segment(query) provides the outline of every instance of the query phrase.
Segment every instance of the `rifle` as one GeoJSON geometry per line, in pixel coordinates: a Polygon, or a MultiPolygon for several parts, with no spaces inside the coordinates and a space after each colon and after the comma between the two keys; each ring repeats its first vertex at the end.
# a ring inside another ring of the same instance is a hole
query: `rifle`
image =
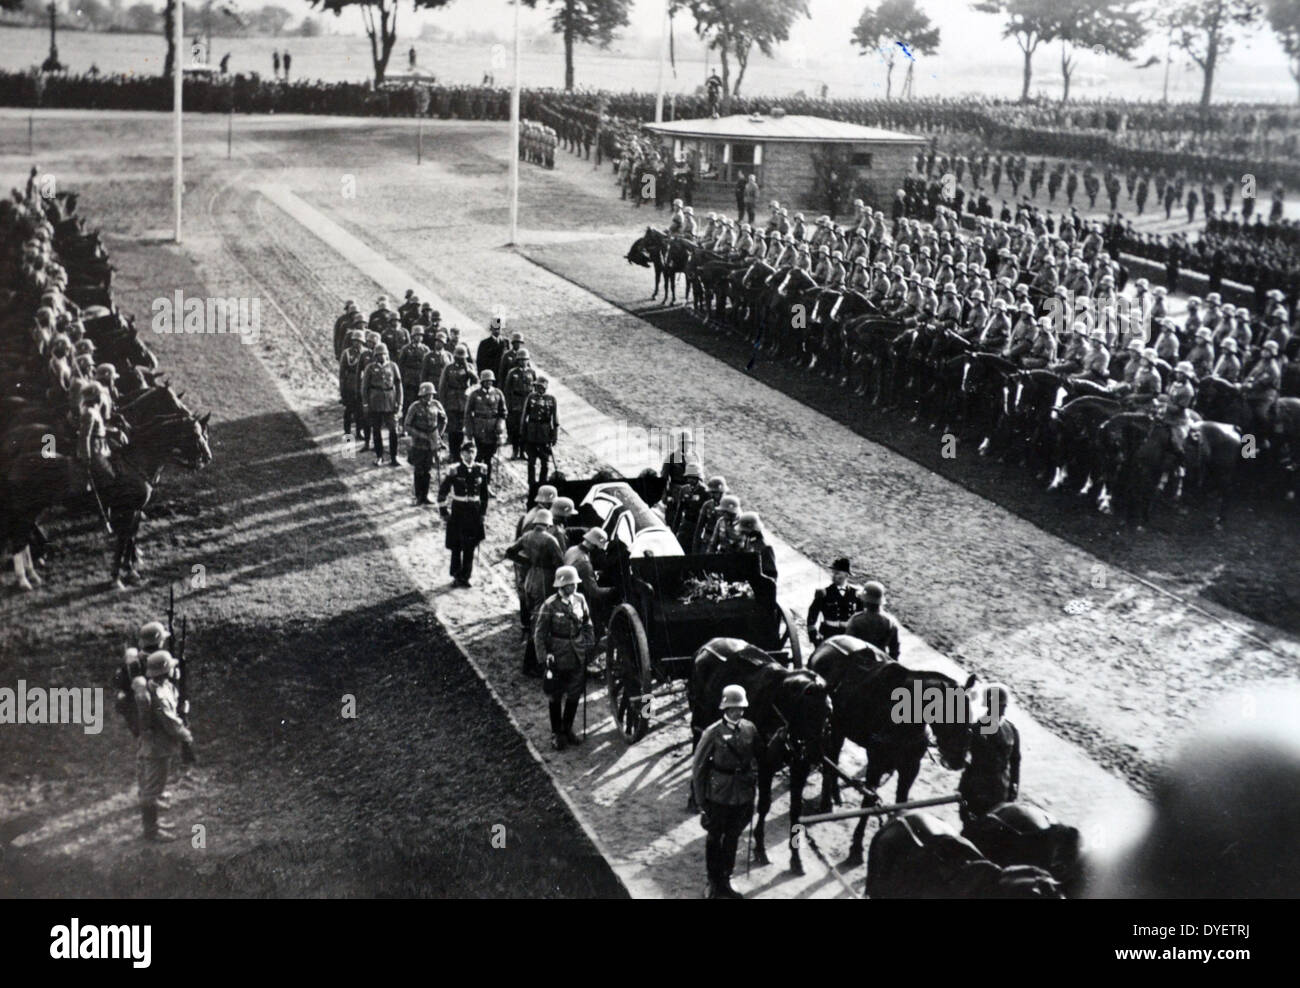
{"type": "MultiPolygon", "coordinates": [[[[176,646],[173,657],[177,660],[178,678],[178,709],[183,725],[189,726],[188,678],[184,654],[187,635],[187,617],[182,615],[180,640],[174,639],[174,584],[169,584],[169,597],[167,621],[169,640],[176,646]]],[[[194,764],[196,760],[192,744],[186,742],[182,748],[182,761],[186,764],[194,764]]]]}

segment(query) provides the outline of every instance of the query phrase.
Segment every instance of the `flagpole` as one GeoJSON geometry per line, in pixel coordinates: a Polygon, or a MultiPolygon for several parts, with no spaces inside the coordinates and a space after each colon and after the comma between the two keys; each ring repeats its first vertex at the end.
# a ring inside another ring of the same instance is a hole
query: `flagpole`
{"type": "Polygon", "coordinates": [[[514,0],[513,76],[511,98],[511,113],[509,167],[510,230],[508,244],[512,246],[517,243],[518,235],[519,156],[520,126],[520,14],[521,0],[514,0]]]}
{"type": "Polygon", "coordinates": [[[174,177],[173,186],[175,217],[174,239],[176,244],[182,244],[182,201],[183,195],[182,154],[182,137],[183,75],[182,61],[184,57],[183,0],[174,0],[174,36],[173,83],[174,149],[174,177]]]}
{"type": "Polygon", "coordinates": [[[666,59],[669,29],[669,5],[672,0],[665,0],[663,28],[659,57],[655,119],[656,123],[663,123],[664,83],[664,68],[666,59]]]}

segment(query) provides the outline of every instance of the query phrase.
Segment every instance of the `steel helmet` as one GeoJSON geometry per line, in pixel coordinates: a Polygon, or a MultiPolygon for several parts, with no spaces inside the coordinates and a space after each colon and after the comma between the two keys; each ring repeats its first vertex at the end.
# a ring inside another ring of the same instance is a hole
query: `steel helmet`
{"type": "Polygon", "coordinates": [[[534,526],[549,527],[554,524],[554,518],[552,512],[549,508],[541,507],[535,510],[532,516],[531,523],[534,526]]]}
{"type": "Polygon", "coordinates": [[[1202,301],[1200,297],[1192,295],[1188,297],[1187,304],[1189,308],[1199,306],[1202,301]]]}
{"type": "Polygon", "coordinates": [[[160,649],[151,653],[147,658],[145,673],[147,677],[169,676],[178,663],[169,651],[160,649]]]}
{"type": "Polygon", "coordinates": [[[1222,300],[1221,294],[1217,292],[1211,292],[1206,297],[1207,304],[1220,305],[1222,300]]]}
{"type": "Polygon", "coordinates": [[[435,385],[431,382],[424,382],[420,384],[418,391],[418,397],[431,396],[436,395],[436,390],[435,385]]]}
{"type": "Polygon", "coordinates": [[[684,476],[698,479],[702,479],[702,469],[700,464],[695,461],[689,461],[684,465],[683,472],[684,476]]]}
{"type": "Polygon", "coordinates": [[[346,342],[363,342],[365,338],[365,335],[363,331],[356,329],[351,329],[345,335],[346,342]]]}
{"type": "MultiPolygon", "coordinates": [[[[529,360],[530,356],[529,352],[526,348],[520,347],[516,352],[516,359],[520,361],[529,360]]],[[[485,371],[484,374],[489,373],[485,371]]]]}
{"type": "Polygon", "coordinates": [[[1220,344],[1221,348],[1228,351],[1235,352],[1238,350],[1238,345],[1236,339],[1230,336],[1224,339],[1220,344]]]}
{"type": "Polygon", "coordinates": [[[1144,345],[1142,341],[1135,338],[1129,341],[1126,349],[1140,351],[1144,350],[1144,345]]]}
{"type": "Polygon", "coordinates": [[[1268,339],[1262,346],[1262,350],[1277,353],[1279,350],[1279,345],[1276,340],[1268,339]]]}
{"type": "Polygon", "coordinates": [[[540,485],[535,496],[535,500],[538,505],[549,506],[554,501],[558,494],[556,487],[549,484],[540,485]]]}
{"type": "Polygon", "coordinates": [[[930,247],[926,245],[922,245],[920,249],[920,255],[923,257],[929,257],[931,253],[930,247]]]}
{"type": "Polygon", "coordinates": [[[957,289],[954,282],[946,282],[943,287],[943,292],[946,294],[956,294],[957,289]]]}
{"type": "Polygon", "coordinates": [[[909,275],[907,280],[911,283],[921,283],[921,277],[918,272],[914,271],[911,275],[909,275]]]}
{"type": "Polygon", "coordinates": [[[734,514],[738,513],[740,508],[740,501],[737,496],[730,494],[726,494],[721,499],[719,503],[719,510],[734,514]]]}
{"type": "Polygon", "coordinates": [[[1090,339],[1104,342],[1106,339],[1106,331],[1101,327],[1095,327],[1089,335],[1090,339]]]}
{"type": "Polygon", "coordinates": [[[838,249],[830,253],[833,260],[840,261],[844,260],[843,252],[838,249]]]}
{"type": "Polygon", "coordinates": [[[885,593],[885,589],[881,583],[877,581],[869,581],[864,585],[862,595],[868,601],[872,601],[879,602],[883,600],[885,593]]]}
{"type": "Polygon", "coordinates": [[[1007,304],[1004,298],[996,297],[991,304],[993,309],[998,310],[1005,309],[1007,304]]]}
{"type": "Polygon", "coordinates": [[[1196,339],[1201,340],[1211,340],[1213,335],[1211,330],[1207,327],[1200,327],[1196,333],[1196,339]]]}
{"type": "Polygon", "coordinates": [[[583,537],[583,542],[587,545],[602,549],[606,547],[608,543],[608,537],[602,528],[597,527],[593,527],[586,532],[583,537]]]}
{"type": "Polygon", "coordinates": [[[824,255],[829,256],[830,250],[827,245],[823,244],[818,247],[818,251],[819,255],[824,255]]]}
{"type": "Polygon", "coordinates": [[[153,650],[159,650],[169,635],[161,622],[152,621],[144,624],[139,628],[138,637],[142,648],[153,650]]]}
{"type": "Polygon", "coordinates": [[[95,368],[94,375],[97,380],[115,381],[119,376],[115,367],[109,363],[101,363],[95,368]]]}
{"type": "Polygon", "coordinates": [[[965,261],[959,262],[955,265],[955,271],[963,274],[967,273],[968,267],[965,261]]]}
{"type": "Polygon", "coordinates": [[[744,709],[748,707],[747,693],[742,685],[727,685],[723,691],[720,705],[720,709],[744,709]]]}
{"type": "Polygon", "coordinates": [[[714,491],[725,492],[727,488],[727,484],[725,478],[719,475],[710,478],[706,484],[707,490],[714,491]]]}
{"type": "Polygon", "coordinates": [[[1159,358],[1158,353],[1155,348],[1148,347],[1141,350],[1141,358],[1154,364],[1159,358]]]}
{"type": "Polygon", "coordinates": [[[977,288],[970,292],[970,298],[974,301],[984,301],[985,295],[983,291],[977,288]]]}
{"type": "Polygon", "coordinates": [[[860,266],[865,268],[869,265],[865,256],[859,255],[853,262],[855,266],[860,266]]]}
{"type": "Polygon", "coordinates": [[[374,355],[377,357],[381,356],[386,357],[388,356],[388,349],[386,345],[381,342],[376,344],[373,350],[374,355]]]}
{"type": "Polygon", "coordinates": [[[740,514],[737,524],[738,529],[743,532],[755,533],[761,531],[760,516],[755,512],[745,512],[740,514]]]}
{"type": "Polygon", "coordinates": [[[904,270],[901,265],[893,265],[890,270],[890,274],[900,276],[904,275],[904,270]]]}
{"type": "Polygon", "coordinates": [[[693,207],[688,205],[684,207],[684,212],[688,215],[694,215],[693,207]]]}
{"type": "Polygon", "coordinates": [[[493,371],[489,369],[486,369],[481,372],[480,378],[480,382],[485,384],[495,382],[495,375],[493,371]]]}
{"type": "Polygon", "coordinates": [[[1187,361],[1180,361],[1175,368],[1175,374],[1191,377],[1195,375],[1195,370],[1192,364],[1187,361]]]}
{"type": "Polygon", "coordinates": [[[576,508],[572,499],[567,497],[560,496],[555,498],[550,509],[554,519],[558,521],[568,518],[576,514],[576,508]]]}
{"type": "Polygon", "coordinates": [[[575,567],[565,565],[558,568],[554,577],[553,586],[557,588],[567,586],[578,585],[580,581],[578,573],[575,567]]]}
{"type": "Polygon", "coordinates": [[[683,201],[679,198],[674,199],[672,204],[674,208],[681,208],[683,205],[683,201]]]}
{"type": "Polygon", "coordinates": [[[512,332],[511,337],[511,342],[522,342],[523,338],[522,333],[517,330],[512,332]]]}
{"type": "Polygon", "coordinates": [[[951,254],[947,253],[940,256],[941,263],[946,264],[952,264],[953,259],[951,254]]]}
{"type": "Polygon", "coordinates": [[[1027,301],[1019,303],[1018,310],[1019,312],[1032,315],[1033,311],[1033,307],[1031,303],[1027,301]]]}
{"type": "Polygon", "coordinates": [[[456,357],[463,357],[468,358],[469,354],[468,347],[464,344],[458,343],[454,349],[453,354],[456,357]]]}

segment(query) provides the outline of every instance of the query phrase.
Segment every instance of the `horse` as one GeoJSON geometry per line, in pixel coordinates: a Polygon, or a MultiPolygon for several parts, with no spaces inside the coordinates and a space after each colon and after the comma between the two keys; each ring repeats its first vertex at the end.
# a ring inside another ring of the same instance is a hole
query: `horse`
{"type": "MultiPolygon", "coordinates": [[[[1096,440],[1101,425],[1108,419],[1124,410],[1116,399],[1108,397],[1084,396],[1054,407],[1050,414],[1053,432],[1053,477],[1047,488],[1050,492],[1061,486],[1073,470],[1084,475],[1084,483],[1078,494],[1085,495],[1090,491],[1094,483],[1102,480],[1106,472],[1106,461],[1096,440]]],[[[1099,511],[1109,511],[1109,494],[1103,482],[1099,495],[1099,511]]]]}
{"type": "MultiPolygon", "coordinates": [[[[731,684],[744,686],[750,703],[746,716],[758,728],[758,794],[757,819],[753,831],[755,860],[762,865],[770,863],[765,850],[765,818],[770,808],[773,775],[786,763],[790,768],[790,824],[792,836],[802,813],[803,789],[812,764],[822,757],[822,739],[832,707],[825,681],[810,669],[790,669],[756,647],[736,638],[713,638],[694,654],[688,688],[693,750],[705,728],[718,719],[723,688],[731,684]]],[[[791,839],[790,871],[803,874],[798,839],[791,839]]]]}
{"type": "MultiPolygon", "coordinates": [[[[895,718],[899,690],[909,696],[933,696],[928,690],[939,690],[939,695],[948,696],[959,688],[956,682],[942,673],[910,669],[896,661],[880,661],[879,653],[857,653],[859,661],[846,660],[835,645],[821,644],[811,657],[807,667],[820,675],[835,675],[837,684],[830,694],[832,705],[830,733],[825,745],[829,771],[823,771],[821,811],[828,811],[838,797],[838,762],[845,740],[850,740],[864,749],[867,756],[862,805],[880,801],[876,793],[887,773],[897,773],[896,802],[904,803],[917,776],[932,733],[943,765],[953,771],[963,769],[970,742],[969,724],[935,716],[927,703],[919,720],[895,718]]],[[[866,817],[861,818],[855,828],[848,864],[861,863],[866,817]]],[[[961,689],[968,690],[974,682],[973,675],[961,689]]]]}
{"type": "Polygon", "coordinates": [[[1058,823],[1044,810],[1026,803],[1010,802],[1001,804],[986,814],[972,818],[963,828],[962,837],[974,844],[984,856],[999,866],[1030,865],[1047,871],[1059,884],[1067,897],[1073,897],[1082,891],[1084,873],[1080,833],[1077,828],[1058,823]]]}
{"type": "Polygon", "coordinates": [[[1116,488],[1121,492],[1125,508],[1125,520],[1141,531],[1149,523],[1150,505],[1161,485],[1161,477],[1173,472],[1179,458],[1170,423],[1162,418],[1139,412],[1122,412],[1103,423],[1098,432],[1099,445],[1108,450],[1113,464],[1116,488]]]}
{"type": "Polygon", "coordinates": [[[669,292],[672,297],[672,304],[676,304],[676,275],[685,270],[692,249],[685,240],[672,236],[647,225],[645,234],[634,242],[626,256],[626,260],[630,263],[645,267],[652,266],[655,274],[654,290],[650,298],[657,299],[662,278],[665,304],[669,301],[669,292]]]}
{"type": "Polygon", "coordinates": [[[1064,898],[1055,879],[1044,869],[1028,865],[1001,866],[983,856],[977,847],[933,815],[920,811],[912,811],[897,816],[881,827],[871,842],[867,871],[866,890],[869,898],[1064,898]]]}
{"type": "MultiPolygon", "coordinates": [[[[92,467],[92,493],[95,506],[116,538],[111,580],[118,589],[123,589],[123,573],[128,584],[138,582],[136,541],[141,517],[165,466],[172,462],[190,470],[202,469],[213,459],[208,440],[208,418],[176,415],[154,420],[138,430],[112,463],[113,474],[92,467]]],[[[6,466],[0,488],[3,510],[0,515],[8,524],[5,534],[6,551],[13,554],[14,571],[21,589],[31,590],[31,539],[41,516],[48,508],[63,505],[73,509],[87,505],[85,467],[63,454],[23,453],[6,466]]]]}

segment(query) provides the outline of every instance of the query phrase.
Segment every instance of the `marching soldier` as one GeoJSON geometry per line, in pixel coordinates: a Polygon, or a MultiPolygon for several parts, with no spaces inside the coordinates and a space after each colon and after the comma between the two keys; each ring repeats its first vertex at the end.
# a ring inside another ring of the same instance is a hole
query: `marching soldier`
{"type": "Polygon", "coordinates": [[[443,369],[436,390],[442,401],[448,418],[448,436],[450,456],[457,456],[466,431],[466,409],[469,393],[478,383],[478,375],[468,362],[468,348],[463,344],[457,343],[454,350],[452,363],[443,369]]]}
{"type": "Polygon", "coordinates": [[[413,405],[418,395],[424,363],[432,348],[424,340],[424,328],[417,323],[412,329],[410,342],[397,354],[397,362],[402,380],[404,401],[403,414],[413,405]]]}
{"type": "Polygon", "coordinates": [[[734,551],[739,547],[740,537],[736,527],[740,511],[740,500],[735,494],[724,494],[718,504],[717,520],[709,544],[708,552],[717,553],[734,551]]]}
{"type": "Polygon", "coordinates": [[[368,321],[368,328],[372,331],[382,334],[386,331],[399,323],[398,315],[390,308],[387,296],[380,296],[377,301],[377,307],[370,315],[368,321]]]}
{"type": "Polygon", "coordinates": [[[971,723],[971,744],[966,765],[958,786],[958,792],[963,798],[959,813],[962,823],[967,825],[975,818],[986,814],[1002,803],[1015,800],[1019,794],[1021,754],[1019,732],[1006,716],[1011,694],[1004,686],[993,684],[984,688],[983,697],[986,721],[971,723]]]}
{"type": "Polygon", "coordinates": [[[710,478],[706,485],[707,497],[701,504],[698,517],[689,544],[683,544],[683,548],[690,554],[706,553],[714,530],[719,501],[728,491],[726,480],[721,476],[715,476],[710,478]]]}
{"type": "Polygon", "coordinates": [[[900,654],[899,627],[897,620],[884,609],[885,593],[883,585],[876,581],[870,581],[863,588],[862,595],[863,609],[849,619],[846,633],[870,643],[889,655],[891,659],[898,660],[900,654]]]}
{"type": "Polygon", "coordinates": [[[409,329],[417,322],[421,307],[421,303],[413,289],[407,289],[405,293],[405,299],[398,309],[399,318],[403,327],[409,329]]]}
{"type": "Polygon", "coordinates": [[[446,348],[447,334],[445,330],[440,328],[431,328],[424,333],[424,342],[429,348],[422,365],[420,375],[420,383],[428,382],[433,383],[436,387],[440,380],[443,370],[451,364],[453,360],[451,352],[446,348]]]}
{"type": "Polygon", "coordinates": [[[484,464],[475,462],[475,450],[473,442],[468,440],[461,443],[459,451],[460,461],[449,470],[439,488],[440,513],[446,522],[445,546],[450,550],[450,572],[453,586],[470,588],[476,546],[486,537],[482,521],[482,491],[486,483],[484,464]]]}
{"type": "Polygon", "coordinates": [[[408,409],[404,421],[406,432],[412,437],[412,444],[408,454],[408,458],[414,470],[414,488],[415,504],[426,505],[431,503],[428,498],[430,487],[431,472],[446,429],[446,416],[443,407],[436,399],[436,393],[433,383],[426,382],[418,386],[418,398],[408,409]]]}
{"type": "Polygon", "coordinates": [[[389,444],[389,466],[398,466],[397,451],[396,417],[402,405],[402,382],[396,366],[388,361],[388,349],[382,343],[375,347],[373,360],[366,366],[361,378],[361,402],[369,420],[376,456],[376,467],[383,463],[383,429],[387,427],[389,444]]]}
{"type": "Polygon", "coordinates": [[[537,655],[544,657],[543,689],[548,697],[553,748],[559,752],[569,745],[579,745],[583,741],[572,731],[579,699],[585,691],[586,667],[594,648],[594,628],[588,603],[578,589],[580,578],[573,566],[559,566],[552,581],[556,591],[541,604],[536,614],[533,646],[537,655]]]}
{"type": "Polygon", "coordinates": [[[707,834],[706,845],[707,897],[713,899],[737,899],[744,897],[729,884],[740,837],[749,823],[753,812],[757,766],[756,749],[758,737],[757,727],[743,716],[749,704],[743,686],[729,685],[724,688],[721,703],[722,717],[703,731],[695,748],[692,769],[692,795],[701,812],[701,822],[707,834]]]}
{"type": "MultiPolygon", "coordinates": [[[[344,410],[343,433],[345,437],[350,435],[355,426],[355,437],[359,440],[362,436],[364,414],[360,394],[361,373],[363,366],[363,334],[360,330],[352,329],[346,333],[346,345],[340,354],[339,375],[340,400],[344,410]]],[[[366,437],[370,432],[366,429],[366,437]]]]}
{"type": "MultiPolygon", "coordinates": [[[[547,508],[536,508],[525,520],[526,531],[505,550],[504,558],[524,571],[522,588],[523,608],[531,622],[551,587],[556,572],[563,564],[563,550],[551,529],[554,523],[553,513],[547,508]]],[[[535,649],[534,639],[530,636],[526,640],[522,672],[529,676],[539,676],[541,671],[537,657],[540,653],[535,649]]]]}
{"type": "Polygon", "coordinates": [[[520,415],[520,432],[528,465],[529,492],[533,492],[548,479],[553,448],[558,438],[558,412],[555,397],[546,393],[548,379],[543,375],[538,375],[533,383],[533,392],[526,401],[520,415]]]}
{"type": "Polygon", "coordinates": [[[177,838],[168,823],[158,817],[163,804],[163,795],[173,759],[180,754],[187,762],[192,760],[193,736],[182,720],[179,710],[179,691],[175,680],[178,674],[178,663],[169,652],[160,648],[146,658],[144,674],[133,679],[131,684],[140,732],[137,750],[137,778],[144,839],[154,841],[170,841],[177,838]]]}
{"type": "Polygon", "coordinates": [[[533,390],[537,375],[531,366],[530,358],[526,348],[520,348],[517,363],[511,370],[503,388],[507,409],[507,436],[512,448],[512,460],[524,460],[521,426],[523,408],[533,390]]]}
{"type": "Polygon", "coordinates": [[[521,332],[515,330],[511,335],[509,346],[503,350],[498,364],[495,369],[498,378],[503,381],[508,380],[509,374],[519,359],[519,352],[523,346],[523,338],[521,332]]]}
{"type": "Polygon", "coordinates": [[[507,409],[504,396],[495,386],[495,376],[491,370],[482,370],[480,386],[470,393],[466,402],[466,420],[477,449],[478,460],[486,466],[487,480],[483,492],[483,509],[485,513],[491,489],[492,473],[492,461],[500,444],[505,441],[507,409]]]}
{"type": "Polygon", "coordinates": [[[807,615],[807,626],[809,637],[814,647],[827,637],[847,633],[848,620],[860,610],[859,589],[850,583],[851,566],[848,557],[839,557],[832,564],[832,583],[827,587],[817,589],[807,615]]]}

